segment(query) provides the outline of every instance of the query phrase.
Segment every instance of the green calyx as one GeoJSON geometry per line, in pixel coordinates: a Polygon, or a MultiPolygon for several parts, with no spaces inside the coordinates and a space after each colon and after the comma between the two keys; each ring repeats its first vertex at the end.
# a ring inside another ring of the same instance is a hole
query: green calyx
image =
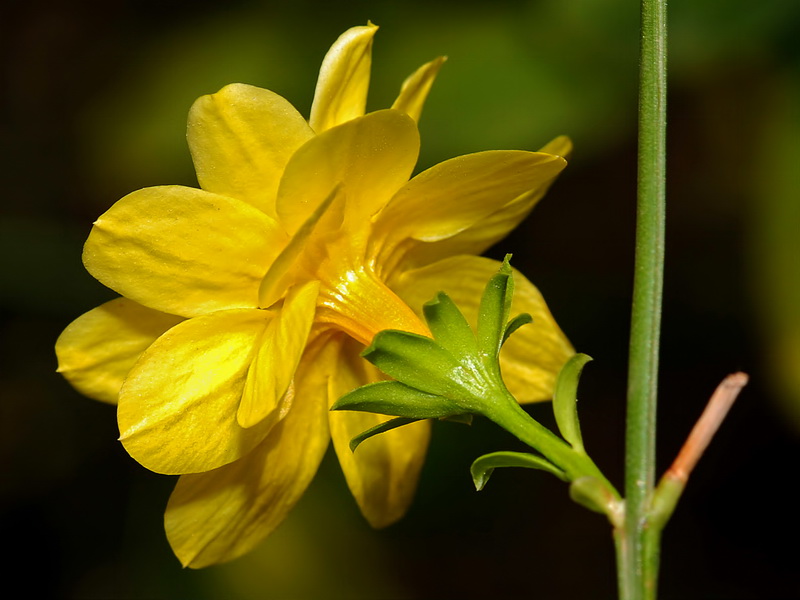
{"type": "Polygon", "coordinates": [[[457,415],[476,414],[487,415],[499,399],[506,400],[509,396],[502,379],[499,364],[499,351],[511,333],[532,319],[526,314],[507,321],[514,284],[508,255],[498,272],[487,284],[480,305],[477,332],[473,332],[466,319],[454,302],[443,291],[423,306],[423,313],[433,338],[395,330],[380,331],[362,356],[395,380],[369,384],[345,395],[333,405],[332,410],[358,410],[414,419],[437,418],[451,418],[457,415]]]}

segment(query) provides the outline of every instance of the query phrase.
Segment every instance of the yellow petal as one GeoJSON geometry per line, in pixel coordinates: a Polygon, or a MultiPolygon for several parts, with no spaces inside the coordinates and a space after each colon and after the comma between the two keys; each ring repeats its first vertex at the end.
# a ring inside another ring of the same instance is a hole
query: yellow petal
{"type": "Polygon", "coordinates": [[[284,399],[304,351],[314,319],[319,283],[315,281],[294,288],[290,291],[282,307],[268,325],[260,343],[260,348],[250,367],[237,415],[238,424],[246,428],[252,427],[261,422],[274,411],[279,410],[281,418],[289,406],[284,399]]]}
{"type": "Polygon", "coordinates": [[[419,121],[423,106],[435,78],[447,57],[440,57],[422,66],[404,81],[399,95],[392,106],[392,108],[405,113],[412,117],[415,121],[419,121]]]}
{"type": "Polygon", "coordinates": [[[378,27],[369,23],[369,25],[350,28],[337,39],[324,58],[320,71],[310,115],[310,126],[318,133],[364,114],[370,77],[372,42],[378,27]]]}
{"type": "MultiPolygon", "coordinates": [[[[378,277],[369,268],[363,267],[343,269],[327,269],[322,275],[317,322],[331,324],[336,329],[346,333],[363,344],[368,345],[379,331],[387,329],[398,329],[424,335],[430,335],[428,328],[412,310],[378,277]]],[[[329,265],[335,265],[335,259],[331,259],[329,265]]]]}
{"type": "MultiPolygon", "coordinates": [[[[397,193],[379,216],[375,225],[377,238],[386,238],[386,248],[390,248],[407,238],[427,242],[434,242],[451,237],[472,227],[481,229],[482,221],[520,196],[526,194],[538,199],[566,164],[562,158],[553,155],[518,151],[489,151],[458,157],[439,164],[416,176],[397,193]]],[[[489,225],[493,236],[496,228],[489,225]]]]}
{"type": "Polygon", "coordinates": [[[257,349],[257,344],[272,317],[272,312],[261,310],[230,310],[188,320],[176,326],[160,337],[141,357],[129,374],[121,390],[118,408],[118,421],[123,444],[132,457],[149,469],[163,474],[180,474],[207,471],[239,459],[263,440],[275,420],[268,419],[251,428],[242,428],[237,422],[236,416],[249,368],[257,349]]]}
{"type": "Polygon", "coordinates": [[[318,225],[330,227],[329,221],[333,212],[329,210],[333,204],[338,210],[338,218],[333,217],[337,225],[341,224],[343,201],[341,187],[337,186],[325,200],[319,205],[302,225],[294,233],[289,241],[270,266],[260,285],[259,292],[259,304],[263,307],[269,307],[281,298],[289,286],[304,275],[303,267],[306,262],[312,261],[318,265],[324,258],[324,251],[316,242],[313,235],[318,225]]]}
{"type": "MultiPolygon", "coordinates": [[[[394,522],[405,514],[413,498],[430,437],[430,422],[423,421],[398,428],[372,438],[365,442],[353,453],[349,447],[350,440],[358,434],[390,418],[369,413],[338,411],[329,413],[330,429],[334,447],[349,487],[366,519],[374,527],[384,527],[394,522]]],[[[351,339],[341,335],[330,343],[338,348],[338,364],[329,383],[329,404],[356,387],[381,379],[377,370],[361,358],[358,353],[364,348],[351,339]]]]}
{"type": "Polygon", "coordinates": [[[328,374],[316,368],[314,354],[310,352],[298,370],[296,399],[286,418],[276,425],[265,440],[250,453],[233,463],[207,473],[181,476],[169,502],[165,516],[165,527],[169,541],[175,553],[184,566],[199,568],[231,560],[249,551],[279,525],[300,498],[312,479],[328,445],[327,406],[325,400],[328,374]]]}
{"type": "MultiPolygon", "coordinates": [[[[439,241],[420,243],[407,243],[405,258],[409,264],[420,265],[428,264],[450,256],[465,254],[479,255],[504,238],[522,222],[545,194],[553,180],[546,184],[538,186],[528,193],[524,193],[503,205],[458,234],[439,241]]],[[[568,155],[572,147],[569,138],[562,136],[550,142],[545,148],[552,154],[559,156],[568,155]]]]}
{"type": "Polygon", "coordinates": [[[346,199],[346,220],[351,223],[361,223],[382,209],[396,191],[407,182],[416,162],[419,149],[419,135],[414,121],[402,112],[384,109],[347,122],[311,139],[296,152],[288,164],[279,188],[277,204],[278,218],[288,233],[294,233],[340,183],[346,199]]]}
{"type": "Polygon", "coordinates": [[[281,174],[292,153],[308,139],[313,136],[313,132],[304,119],[290,103],[273,92],[244,84],[233,84],[225,87],[216,94],[203,96],[196,101],[189,112],[187,138],[200,185],[204,190],[242,200],[275,217],[274,205],[281,174]]]}
{"type": "Polygon", "coordinates": [[[258,288],[268,266],[287,239],[278,224],[264,213],[241,201],[191,188],[176,186],[143,188],[123,198],[97,220],[85,245],[83,259],[87,270],[104,284],[124,296],[156,310],[188,317],[223,309],[258,307],[258,288]]]}
{"type": "Polygon", "coordinates": [[[561,135],[555,138],[549,142],[538,151],[540,152],[557,155],[569,160],[572,153],[573,147],[571,140],[566,136],[561,135]]]}
{"type": "Polygon", "coordinates": [[[532,193],[522,195],[455,236],[434,242],[407,243],[403,258],[408,264],[419,265],[429,264],[450,256],[463,254],[478,255],[497,244],[519,225],[528,215],[545,193],[547,189],[540,189],[532,193]]]}
{"type": "Polygon", "coordinates": [[[525,219],[545,193],[547,189],[542,189],[530,194],[523,194],[456,235],[442,240],[431,242],[407,242],[395,260],[400,258],[410,265],[426,265],[454,255],[480,255],[503,239],[525,219]]]}
{"type": "MultiPolygon", "coordinates": [[[[511,316],[526,312],[532,316],[534,322],[520,328],[507,341],[500,354],[500,362],[504,380],[509,390],[521,402],[551,400],[556,376],[567,359],[574,354],[574,350],[556,323],[539,291],[518,271],[514,270],[515,289],[511,309],[511,316]]],[[[413,309],[421,312],[422,305],[440,291],[446,292],[460,308],[472,327],[476,326],[479,303],[486,283],[499,269],[500,263],[491,259],[472,256],[455,256],[420,268],[407,271],[388,283],[413,309]]]]}
{"type": "Polygon", "coordinates": [[[59,365],[58,370],[79,392],[93,399],[115,404],[123,381],[140,356],[160,335],[184,319],[150,309],[124,298],[120,298],[106,303],[86,313],[71,323],[58,338],[55,348],[59,365]]]}

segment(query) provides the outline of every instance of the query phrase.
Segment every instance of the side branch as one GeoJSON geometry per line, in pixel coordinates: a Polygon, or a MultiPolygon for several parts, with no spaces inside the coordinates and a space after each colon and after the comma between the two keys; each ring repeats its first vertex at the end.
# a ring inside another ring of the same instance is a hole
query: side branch
{"type": "Polygon", "coordinates": [[[670,476],[685,483],[699,459],[704,452],[742,389],[748,382],[748,376],[744,373],[738,372],[728,376],[720,383],[711,397],[704,411],[692,430],[675,460],[664,476],[670,476]]]}
{"type": "Polygon", "coordinates": [[[701,457],[742,389],[748,383],[748,375],[738,372],[728,376],[720,383],[711,397],[703,413],[693,428],[675,460],[662,477],[655,491],[648,518],[650,529],[657,535],[670,518],[685,487],[690,474],[701,457]]]}

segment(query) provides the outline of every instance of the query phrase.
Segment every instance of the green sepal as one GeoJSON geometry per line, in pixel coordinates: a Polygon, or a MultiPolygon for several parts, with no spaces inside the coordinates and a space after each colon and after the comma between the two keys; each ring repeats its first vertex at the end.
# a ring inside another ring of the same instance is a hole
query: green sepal
{"type": "Polygon", "coordinates": [[[542,470],[550,473],[564,481],[568,481],[566,474],[544,458],[533,454],[507,451],[501,451],[484,455],[476,459],[472,464],[470,469],[475,487],[479,491],[484,488],[495,468],[504,467],[518,467],[542,470]]]}
{"type": "Polygon", "coordinates": [[[576,451],[584,453],[583,441],[577,411],[577,390],[579,380],[583,367],[593,359],[585,354],[578,353],[572,356],[564,365],[558,375],[555,387],[553,401],[553,410],[557,425],[564,439],[571,444],[576,451]]]}
{"type": "Polygon", "coordinates": [[[480,302],[477,326],[477,337],[479,350],[486,359],[493,360],[498,356],[505,334],[514,286],[512,271],[509,263],[511,255],[507,253],[499,270],[488,282],[480,302]]]}
{"type": "Polygon", "coordinates": [[[612,522],[617,518],[621,507],[620,502],[609,488],[607,484],[595,477],[589,476],[583,476],[575,480],[570,484],[569,493],[571,499],[577,503],[595,512],[607,515],[612,522]]]}
{"type": "Polygon", "coordinates": [[[435,298],[423,305],[423,314],[434,339],[446,350],[455,356],[466,355],[477,356],[477,344],[475,336],[466,319],[451,298],[443,292],[439,292],[435,298]]]}
{"type": "Polygon", "coordinates": [[[364,441],[376,435],[389,431],[393,429],[419,421],[421,419],[398,417],[375,426],[359,434],[352,438],[349,444],[351,452],[355,452],[356,448],[364,441]]]}
{"type": "Polygon", "coordinates": [[[350,392],[339,398],[332,406],[330,410],[347,410],[376,413],[400,417],[421,419],[450,417],[465,412],[462,408],[447,398],[437,395],[424,392],[397,381],[383,381],[365,385],[350,392]]]}
{"type": "Polygon", "coordinates": [[[413,333],[391,330],[384,330],[375,335],[370,346],[361,355],[387,375],[409,386],[430,394],[452,398],[472,398],[474,384],[470,379],[463,366],[453,355],[432,339],[413,333]]]}
{"type": "Polygon", "coordinates": [[[507,323],[501,342],[501,346],[504,345],[507,340],[510,336],[512,334],[522,326],[533,322],[533,319],[531,315],[527,313],[521,313],[507,323]]]}

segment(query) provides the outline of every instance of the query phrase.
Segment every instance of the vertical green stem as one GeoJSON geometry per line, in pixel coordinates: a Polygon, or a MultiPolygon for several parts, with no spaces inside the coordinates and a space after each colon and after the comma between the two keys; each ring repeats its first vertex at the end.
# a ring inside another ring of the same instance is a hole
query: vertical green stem
{"type": "Polygon", "coordinates": [[[641,9],[638,184],[636,249],[630,347],[626,436],[625,481],[626,512],[623,532],[617,532],[619,564],[620,597],[626,600],[654,598],[658,564],[658,551],[646,543],[648,508],[654,485],[656,398],[663,279],[664,245],[666,122],[666,0],[641,0],[641,9]]]}

